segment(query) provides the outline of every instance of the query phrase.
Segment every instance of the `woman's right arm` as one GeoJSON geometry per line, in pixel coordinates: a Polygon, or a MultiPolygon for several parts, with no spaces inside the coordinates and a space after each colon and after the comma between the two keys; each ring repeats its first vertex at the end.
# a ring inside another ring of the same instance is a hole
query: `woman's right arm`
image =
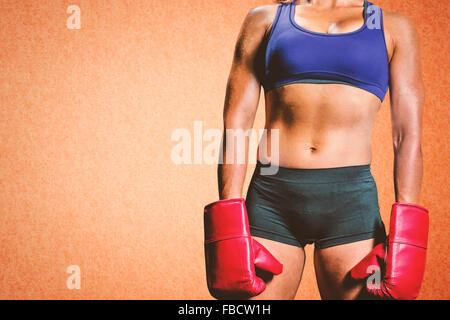
{"type": "Polygon", "coordinates": [[[245,145],[238,143],[239,139],[234,138],[252,129],[259,101],[261,88],[259,73],[263,67],[263,43],[275,15],[272,6],[263,6],[250,10],[243,24],[236,44],[233,61],[227,85],[223,116],[224,125],[223,146],[223,160],[218,169],[219,195],[221,199],[242,198],[242,193],[248,161],[248,155],[249,135],[245,136],[245,145]],[[237,161],[241,158],[245,161],[237,161]]]}

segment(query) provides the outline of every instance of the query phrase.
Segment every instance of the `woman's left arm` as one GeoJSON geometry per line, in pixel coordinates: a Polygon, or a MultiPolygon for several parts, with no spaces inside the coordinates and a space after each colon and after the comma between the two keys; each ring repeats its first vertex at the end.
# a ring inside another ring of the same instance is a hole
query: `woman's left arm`
{"type": "Polygon", "coordinates": [[[394,178],[396,202],[419,203],[423,172],[422,139],[422,128],[423,108],[425,97],[425,90],[421,72],[418,34],[413,22],[408,18],[400,14],[396,14],[389,19],[394,47],[390,65],[390,87],[392,132],[394,151],[394,178]]]}

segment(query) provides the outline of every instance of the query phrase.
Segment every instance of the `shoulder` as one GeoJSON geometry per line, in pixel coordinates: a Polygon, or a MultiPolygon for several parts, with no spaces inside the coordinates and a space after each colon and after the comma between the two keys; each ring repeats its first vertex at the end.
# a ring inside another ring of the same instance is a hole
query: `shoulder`
{"type": "Polygon", "coordinates": [[[256,21],[267,20],[275,16],[279,5],[264,5],[256,7],[255,7],[251,9],[248,13],[247,18],[252,19],[256,21]]]}
{"type": "Polygon", "coordinates": [[[417,41],[417,29],[415,24],[413,20],[409,17],[403,14],[391,11],[383,10],[383,19],[385,28],[393,39],[395,44],[404,41],[417,41]]]}
{"type": "Polygon", "coordinates": [[[248,12],[246,17],[244,21],[244,27],[253,30],[266,30],[270,29],[275,19],[277,13],[278,5],[265,5],[261,6],[255,7],[248,12]]]}
{"type": "Polygon", "coordinates": [[[253,8],[248,12],[242,25],[240,33],[237,42],[235,54],[236,59],[242,58],[248,56],[252,56],[259,49],[270,29],[277,12],[277,5],[266,5],[253,8]]]}
{"type": "Polygon", "coordinates": [[[401,13],[391,11],[383,10],[384,14],[384,19],[386,23],[389,23],[389,25],[398,29],[404,29],[408,30],[415,29],[415,24],[411,18],[401,13]]]}

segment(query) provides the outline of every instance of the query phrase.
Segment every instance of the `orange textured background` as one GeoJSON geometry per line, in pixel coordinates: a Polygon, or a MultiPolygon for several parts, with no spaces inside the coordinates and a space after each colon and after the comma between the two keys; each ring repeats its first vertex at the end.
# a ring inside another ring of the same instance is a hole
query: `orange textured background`
{"type": "MultiPolygon", "coordinates": [[[[171,150],[176,143],[170,140],[173,130],[183,127],[193,132],[193,121],[203,121],[203,128],[221,128],[223,99],[235,41],[242,22],[249,9],[271,1],[241,0],[213,1],[117,0],[33,1],[1,0],[0,8],[0,299],[210,299],[205,282],[202,207],[217,198],[216,167],[212,165],[174,165],[170,158],[171,150]],[[82,30],[66,29],[67,7],[77,3],[81,7],[82,30]],[[80,265],[82,280],[81,290],[69,290],[66,286],[68,265],[80,265]]],[[[427,271],[419,299],[449,299],[449,291],[448,149],[449,65],[449,1],[374,0],[382,8],[407,14],[416,22],[421,38],[423,70],[427,91],[424,133],[425,172],[422,202],[432,212],[427,271]]],[[[383,218],[388,223],[390,205],[394,200],[392,177],[393,158],[389,114],[389,102],[387,97],[377,119],[373,138],[374,148],[373,171],[378,185],[383,218]]],[[[319,299],[313,271],[310,246],[307,251],[309,258],[297,299],[319,299]]],[[[257,115],[256,128],[263,128],[263,101],[257,115]]]]}

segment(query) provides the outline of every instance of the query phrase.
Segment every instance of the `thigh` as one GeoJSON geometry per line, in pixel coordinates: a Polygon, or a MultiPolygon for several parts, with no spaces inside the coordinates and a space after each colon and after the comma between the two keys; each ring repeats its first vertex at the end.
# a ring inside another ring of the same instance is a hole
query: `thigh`
{"type": "Polygon", "coordinates": [[[269,252],[283,264],[283,271],[280,275],[270,276],[257,271],[257,275],[261,277],[266,283],[266,289],[259,295],[251,298],[250,300],[285,300],[294,299],[300,283],[303,271],[305,259],[305,254],[303,248],[282,243],[258,237],[252,237],[269,250],[269,252]]]}
{"type": "Polygon", "coordinates": [[[365,282],[352,280],[349,273],[352,267],[364,258],[373,248],[375,244],[375,239],[370,239],[322,249],[315,249],[314,256],[314,264],[318,286],[322,299],[339,299],[351,300],[364,298],[364,290],[365,282]]]}

